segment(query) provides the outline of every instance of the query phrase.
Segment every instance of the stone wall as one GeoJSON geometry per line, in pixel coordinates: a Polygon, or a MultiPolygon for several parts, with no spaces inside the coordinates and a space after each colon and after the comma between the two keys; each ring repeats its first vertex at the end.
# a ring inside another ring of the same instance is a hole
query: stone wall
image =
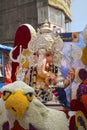
{"type": "Polygon", "coordinates": [[[9,44],[11,45],[13,43],[15,35],[15,33],[17,29],[20,24],[28,23],[35,27],[36,29],[37,27],[37,13],[36,0],[0,0],[0,43],[3,44],[9,44]]]}

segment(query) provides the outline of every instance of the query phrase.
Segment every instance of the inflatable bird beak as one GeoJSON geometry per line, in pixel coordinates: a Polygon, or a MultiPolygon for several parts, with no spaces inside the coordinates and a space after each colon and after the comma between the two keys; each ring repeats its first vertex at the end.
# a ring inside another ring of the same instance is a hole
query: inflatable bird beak
{"type": "Polygon", "coordinates": [[[21,120],[23,116],[29,107],[29,102],[32,101],[33,96],[33,92],[31,95],[31,93],[27,93],[26,96],[23,92],[19,91],[17,91],[13,93],[9,92],[7,92],[7,95],[5,91],[3,97],[3,98],[5,101],[5,105],[6,109],[12,113],[12,114],[18,118],[18,120],[21,120]]]}

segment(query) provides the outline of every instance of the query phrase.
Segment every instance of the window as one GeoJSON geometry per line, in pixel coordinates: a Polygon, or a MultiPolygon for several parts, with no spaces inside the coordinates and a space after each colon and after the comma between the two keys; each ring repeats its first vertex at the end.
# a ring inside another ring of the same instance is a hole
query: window
{"type": "Polygon", "coordinates": [[[48,7],[47,6],[45,7],[39,7],[38,10],[38,24],[44,23],[45,20],[48,19],[48,7]]]}
{"type": "Polygon", "coordinates": [[[61,26],[63,26],[64,28],[65,24],[64,26],[65,20],[65,16],[62,11],[59,10],[51,7],[48,8],[49,17],[49,21],[53,23],[54,24],[61,26]]]}
{"type": "Polygon", "coordinates": [[[55,25],[56,23],[56,25],[61,27],[61,25],[64,29],[65,27],[65,16],[63,12],[64,11],[59,10],[55,8],[53,8],[49,6],[44,6],[46,7],[39,7],[38,10],[38,24],[44,23],[46,19],[51,23],[55,25]]]}

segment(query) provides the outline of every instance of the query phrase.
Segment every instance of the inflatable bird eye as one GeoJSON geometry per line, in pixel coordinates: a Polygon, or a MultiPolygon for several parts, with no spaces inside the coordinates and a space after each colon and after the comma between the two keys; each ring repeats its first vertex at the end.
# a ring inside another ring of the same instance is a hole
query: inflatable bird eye
{"type": "Polygon", "coordinates": [[[7,91],[3,91],[2,96],[2,97],[4,101],[7,100],[7,99],[11,94],[13,92],[7,91]]]}
{"type": "Polygon", "coordinates": [[[29,102],[30,101],[31,102],[33,98],[33,93],[31,92],[29,92],[25,94],[29,102]]]}

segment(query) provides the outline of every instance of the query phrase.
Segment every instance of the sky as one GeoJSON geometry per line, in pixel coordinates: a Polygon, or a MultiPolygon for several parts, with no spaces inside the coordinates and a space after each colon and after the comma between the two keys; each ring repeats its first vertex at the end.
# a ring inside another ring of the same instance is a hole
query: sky
{"type": "Polygon", "coordinates": [[[87,26],[87,0],[71,0],[72,4],[71,2],[71,11],[72,19],[71,26],[71,30],[72,32],[76,32],[83,31],[83,30],[85,26],[86,24],[87,26]]]}

